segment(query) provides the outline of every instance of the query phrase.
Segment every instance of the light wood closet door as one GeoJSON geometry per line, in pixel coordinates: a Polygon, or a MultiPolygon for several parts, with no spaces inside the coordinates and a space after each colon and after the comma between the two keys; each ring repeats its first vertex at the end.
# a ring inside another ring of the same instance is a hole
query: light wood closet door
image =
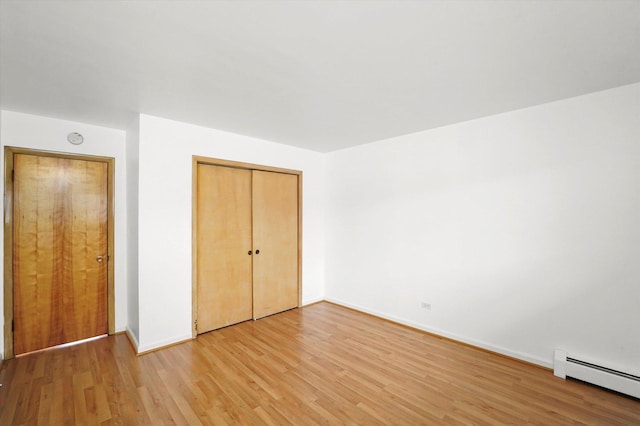
{"type": "Polygon", "coordinates": [[[249,253],[251,245],[251,171],[233,168],[199,164],[197,182],[197,332],[201,333],[247,320],[252,318],[252,257],[249,253]]]}
{"type": "Polygon", "coordinates": [[[108,333],[107,299],[108,201],[108,164],[100,162],[31,155],[15,154],[14,158],[13,209],[14,238],[13,261],[14,316],[14,354],[19,354],[108,333]]]}
{"type": "Polygon", "coordinates": [[[253,246],[255,254],[253,260],[253,315],[256,319],[298,306],[298,179],[296,175],[262,171],[253,171],[253,246]]]}

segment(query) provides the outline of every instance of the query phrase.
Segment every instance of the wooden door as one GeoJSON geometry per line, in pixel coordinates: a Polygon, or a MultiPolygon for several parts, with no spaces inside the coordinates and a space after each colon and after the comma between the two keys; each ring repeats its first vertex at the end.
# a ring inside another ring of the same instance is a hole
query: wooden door
{"type": "Polygon", "coordinates": [[[197,165],[197,332],[201,333],[247,320],[252,318],[252,256],[248,253],[252,250],[251,243],[251,171],[241,169],[202,164],[197,165]]]}
{"type": "Polygon", "coordinates": [[[253,315],[256,319],[298,306],[298,179],[297,175],[263,171],[253,171],[252,195],[253,207],[253,246],[255,254],[253,260],[253,315]]]}
{"type": "Polygon", "coordinates": [[[108,165],[103,162],[34,155],[15,154],[13,158],[14,175],[13,190],[13,284],[14,354],[19,354],[108,333],[107,292],[108,254],[108,165]]]}

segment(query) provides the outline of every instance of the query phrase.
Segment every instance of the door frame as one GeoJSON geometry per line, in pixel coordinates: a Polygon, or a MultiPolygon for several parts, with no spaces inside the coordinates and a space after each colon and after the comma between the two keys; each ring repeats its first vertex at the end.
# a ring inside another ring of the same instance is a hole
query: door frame
{"type": "Polygon", "coordinates": [[[302,171],[235,161],[193,155],[192,158],[192,338],[197,337],[197,246],[197,223],[198,165],[205,165],[220,166],[254,171],[253,170],[288,174],[297,176],[298,200],[298,239],[297,243],[298,249],[297,259],[298,267],[297,281],[298,291],[298,300],[297,307],[302,306],[302,175],[302,171]]]}
{"type": "Polygon", "coordinates": [[[4,206],[4,339],[5,359],[14,358],[13,331],[14,310],[13,303],[13,174],[14,155],[18,154],[107,163],[107,248],[109,259],[107,263],[107,300],[108,334],[111,335],[115,333],[114,262],[114,176],[115,158],[76,154],[21,148],[6,146],[4,150],[5,169],[4,174],[4,185],[5,191],[4,206]]]}

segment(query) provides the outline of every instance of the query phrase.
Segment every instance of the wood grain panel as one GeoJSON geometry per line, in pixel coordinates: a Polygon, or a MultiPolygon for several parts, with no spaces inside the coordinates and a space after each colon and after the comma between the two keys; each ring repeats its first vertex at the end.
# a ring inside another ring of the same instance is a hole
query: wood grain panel
{"type": "Polygon", "coordinates": [[[96,255],[107,255],[107,163],[32,155],[15,154],[13,161],[15,173],[13,193],[14,243],[13,270],[14,308],[14,352],[18,354],[107,333],[107,262],[96,263],[96,255]]]}
{"type": "Polygon", "coordinates": [[[320,303],[254,321],[249,321],[201,335],[197,339],[137,357],[126,336],[121,334],[70,347],[37,353],[5,361],[0,372],[0,424],[154,424],[341,425],[445,425],[456,424],[479,425],[640,425],[640,401],[584,383],[554,377],[552,371],[445,339],[328,303],[320,303]]]}
{"type": "Polygon", "coordinates": [[[14,280],[14,346],[16,354],[23,353],[59,344],[64,342],[62,310],[62,259],[57,256],[62,251],[62,227],[55,225],[62,219],[61,202],[56,195],[59,191],[58,160],[35,156],[16,155],[14,159],[14,258],[13,262],[14,280]]]}
{"type": "Polygon", "coordinates": [[[200,164],[198,168],[197,207],[197,308],[198,334],[252,318],[252,257],[248,253],[251,249],[251,172],[247,170],[200,164]]]}
{"type": "Polygon", "coordinates": [[[65,253],[71,253],[63,259],[66,264],[65,271],[69,271],[65,281],[67,288],[64,301],[66,322],[64,328],[66,341],[70,342],[107,333],[107,258],[108,254],[107,235],[107,163],[64,159],[64,166],[67,183],[66,192],[65,227],[68,233],[69,244],[65,244],[65,253]]]}
{"type": "Polygon", "coordinates": [[[253,247],[255,253],[259,250],[259,254],[254,255],[253,279],[254,301],[253,314],[255,319],[296,307],[298,302],[298,177],[294,175],[262,171],[253,171],[252,194],[253,208],[253,247]]]}

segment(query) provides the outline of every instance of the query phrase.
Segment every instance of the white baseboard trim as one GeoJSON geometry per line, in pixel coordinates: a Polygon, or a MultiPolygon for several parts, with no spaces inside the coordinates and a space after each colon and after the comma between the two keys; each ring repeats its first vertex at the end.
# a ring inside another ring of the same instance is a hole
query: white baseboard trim
{"type": "Polygon", "coordinates": [[[138,343],[137,350],[137,354],[141,354],[177,344],[192,340],[193,338],[191,334],[180,336],[173,338],[164,340],[150,344],[148,344],[141,346],[138,343]]]}
{"type": "Polygon", "coordinates": [[[391,315],[386,313],[343,301],[339,299],[331,298],[327,297],[323,300],[375,316],[394,322],[453,340],[483,349],[544,367],[549,369],[553,369],[553,362],[549,361],[494,345],[484,342],[450,333],[443,330],[431,327],[391,315]]]}
{"type": "Polygon", "coordinates": [[[321,297],[319,298],[318,298],[307,300],[302,301],[301,307],[307,306],[310,305],[321,302],[327,299],[323,298],[325,297],[321,297]]]}
{"type": "Polygon", "coordinates": [[[139,343],[133,332],[128,328],[130,327],[126,327],[125,332],[136,353],[138,353],[139,343]]]}

